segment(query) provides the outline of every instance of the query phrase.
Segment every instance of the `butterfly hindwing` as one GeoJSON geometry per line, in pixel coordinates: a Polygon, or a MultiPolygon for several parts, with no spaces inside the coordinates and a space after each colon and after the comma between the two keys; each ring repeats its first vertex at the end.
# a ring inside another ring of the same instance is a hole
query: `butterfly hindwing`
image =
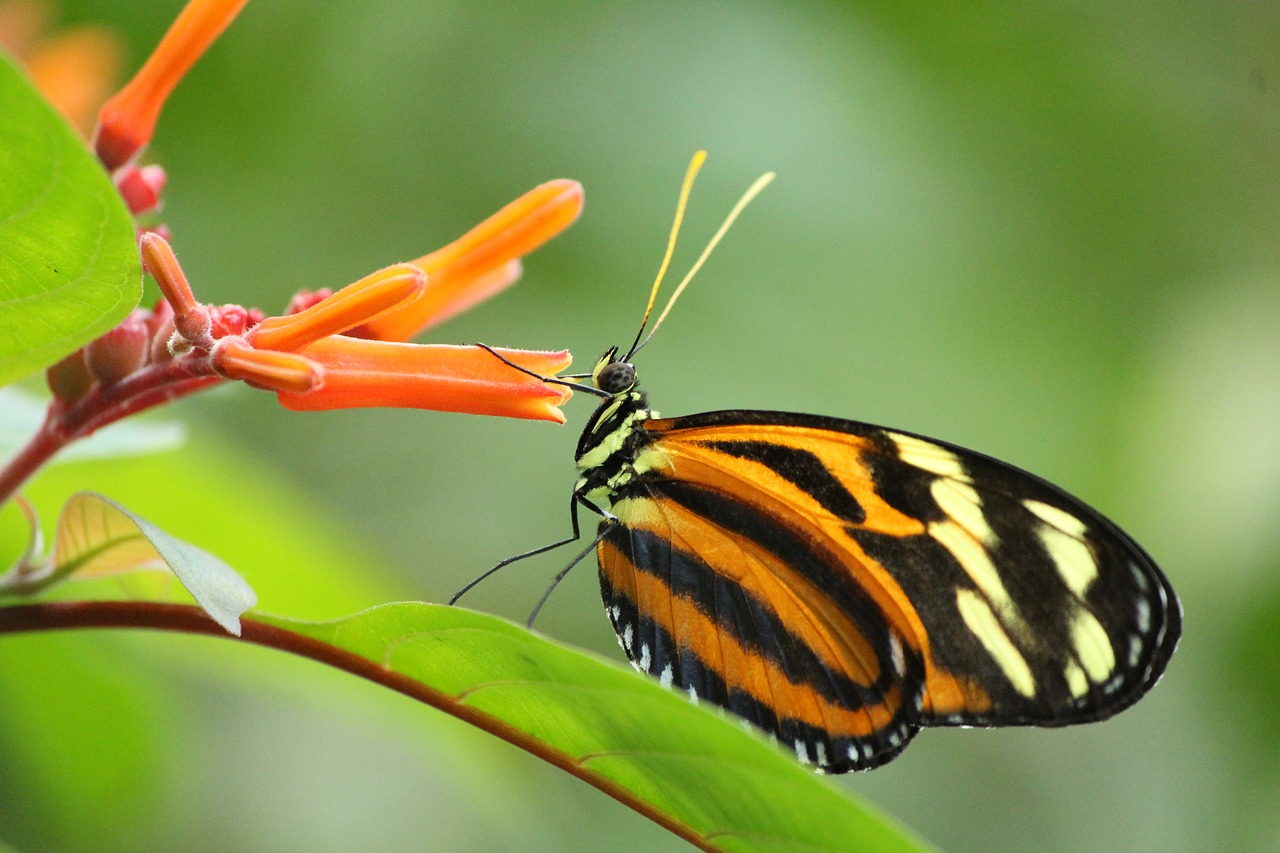
{"type": "Polygon", "coordinates": [[[618,521],[608,522],[599,551],[604,602],[627,654],[639,668],[698,697],[727,708],[774,735],[808,761],[836,772],[875,766],[895,756],[920,725],[1061,725],[1104,718],[1131,704],[1156,681],[1176,643],[1180,616],[1169,584],[1141,548],[1105,518],[1066,493],[1019,469],[952,445],[850,421],[789,413],[726,411],[663,420],[636,418],[624,437],[626,460],[604,487],[618,521]]]}
{"type": "Polygon", "coordinates": [[[907,722],[921,695],[904,693],[906,683],[920,684],[919,661],[913,681],[887,668],[892,660],[906,673],[908,665],[901,642],[891,638],[880,613],[852,583],[835,581],[820,589],[814,579],[831,581],[838,566],[822,564],[787,530],[741,506],[725,506],[721,495],[684,482],[649,478],[644,482],[649,493],[614,503],[619,522],[610,526],[599,548],[602,594],[624,649],[638,668],[689,692],[692,698],[720,705],[771,733],[810,763],[843,769],[882,763],[903,747],[913,731],[907,722]]]}

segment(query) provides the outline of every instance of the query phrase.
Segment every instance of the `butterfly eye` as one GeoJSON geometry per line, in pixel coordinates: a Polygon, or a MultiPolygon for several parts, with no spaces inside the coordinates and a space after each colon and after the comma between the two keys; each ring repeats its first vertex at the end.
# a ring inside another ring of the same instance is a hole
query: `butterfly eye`
{"type": "Polygon", "coordinates": [[[595,380],[597,387],[601,390],[611,394],[621,393],[631,388],[636,383],[636,374],[634,366],[626,362],[612,362],[601,369],[597,374],[595,380]]]}

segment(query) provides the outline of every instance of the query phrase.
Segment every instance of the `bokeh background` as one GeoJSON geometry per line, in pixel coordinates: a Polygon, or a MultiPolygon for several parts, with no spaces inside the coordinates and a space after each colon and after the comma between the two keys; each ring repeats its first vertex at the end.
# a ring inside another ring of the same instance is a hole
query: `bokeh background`
{"type": "MultiPolygon", "coordinates": [[[[765,169],[780,175],[731,234],[640,361],[654,403],[669,415],[737,406],[841,415],[945,438],[1020,464],[1073,490],[1127,527],[1163,565],[1185,603],[1185,638],[1163,682],[1144,702],[1110,722],[1070,730],[928,731],[894,764],[839,781],[949,851],[1280,849],[1280,167],[1280,8],[1272,3],[566,2],[546,3],[257,0],[196,67],[166,107],[151,153],[170,173],[165,221],[200,297],[279,309],[298,287],[332,287],[441,245],[537,182],[571,176],[586,185],[585,217],[529,261],[520,286],[431,333],[431,340],[574,350],[581,366],[634,333],[690,154],[710,149],[674,268],[685,269],[740,191],[765,169]]],[[[210,639],[97,633],[0,641],[0,838],[26,850],[679,850],[685,846],[598,792],[457,721],[310,663],[210,639]]],[[[52,470],[31,490],[49,517],[70,490],[94,486],[241,568],[274,612],[323,618],[399,597],[440,601],[496,560],[563,535],[576,436],[593,401],[574,400],[566,427],[412,411],[287,414],[267,395],[233,387],[186,402],[165,414],[190,425],[184,450],[132,462],[68,464],[52,470]]],[[[593,569],[583,566],[554,595],[537,626],[554,637],[621,659],[598,601],[593,569]]],[[[67,1],[59,21],[114,26],[136,69],[181,4],[67,1]]],[[[474,591],[465,604],[523,620],[563,558],[524,562],[474,591]]]]}

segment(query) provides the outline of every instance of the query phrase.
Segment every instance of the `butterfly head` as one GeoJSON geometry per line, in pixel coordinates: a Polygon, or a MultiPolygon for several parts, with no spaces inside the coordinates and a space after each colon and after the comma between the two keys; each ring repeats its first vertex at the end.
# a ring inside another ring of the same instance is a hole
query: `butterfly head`
{"type": "Polygon", "coordinates": [[[635,387],[637,379],[635,367],[624,358],[619,359],[617,347],[611,347],[601,357],[592,372],[591,379],[596,388],[614,396],[625,393],[635,387]]]}

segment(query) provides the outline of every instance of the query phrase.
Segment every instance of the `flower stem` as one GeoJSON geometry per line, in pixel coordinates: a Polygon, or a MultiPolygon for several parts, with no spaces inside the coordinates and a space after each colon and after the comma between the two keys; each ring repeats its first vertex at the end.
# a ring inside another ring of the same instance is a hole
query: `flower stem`
{"type": "Polygon", "coordinates": [[[95,386],[83,397],[70,406],[55,400],[47,409],[44,422],[24,447],[0,469],[0,506],[4,503],[57,452],[69,444],[123,418],[197,391],[223,380],[213,373],[212,363],[207,356],[199,356],[170,360],[146,367],[116,383],[95,386]]]}
{"type": "Polygon", "coordinates": [[[28,442],[0,471],[0,505],[4,505],[23,484],[67,442],[54,431],[48,428],[48,419],[28,442]]]}

